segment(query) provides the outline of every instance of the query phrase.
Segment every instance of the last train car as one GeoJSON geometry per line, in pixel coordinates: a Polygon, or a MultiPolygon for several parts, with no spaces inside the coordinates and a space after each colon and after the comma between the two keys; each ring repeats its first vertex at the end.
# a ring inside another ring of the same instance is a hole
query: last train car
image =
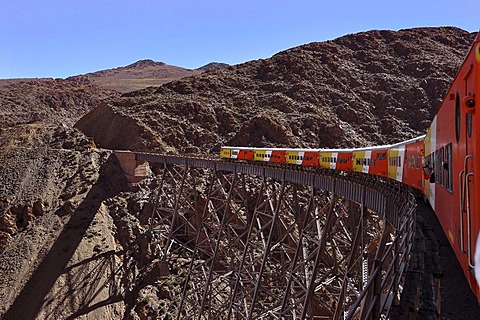
{"type": "Polygon", "coordinates": [[[479,235],[480,227],[479,211],[480,207],[480,124],[479,120],[480,106],[480,40],[478,34],[476,39],[445,97],[425,137],[425,166],[430,172],[430,179],[425,180],[425,194],[436,213],[448,239],[462,267],[464,273],[472,289],[480,302],[480,291],[475,276],[475,252],[479,235]]]}

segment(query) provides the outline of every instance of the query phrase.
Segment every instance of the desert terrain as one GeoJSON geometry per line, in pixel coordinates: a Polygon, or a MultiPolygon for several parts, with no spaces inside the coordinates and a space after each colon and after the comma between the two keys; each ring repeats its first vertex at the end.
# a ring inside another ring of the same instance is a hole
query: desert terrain
{"type": "MultiPolygon", "coordinates": [[[[231,66],[216,64],[202,69],[190,70],[144,59],[128,66],[60,79],[18,79],[0,80],[0,295],[0,319],[140,319],[167,318],[169,292],[179,289],[174,280],[168,288],[156,287],[160,267],[149,244],[142,213],[156,183],[150,178],[132,190],[111,150],[132,150],[215,156],[222,145],[285,147],[359,147],[396,142],[424,134],[475,35],[454,27],[419,28],[396,31],[377,30],[347,35],[327,42],[314,42],[280,52],[271,57],[231,66]]],[[[175,266],[178,273],[182,266],[175,266]]]]}

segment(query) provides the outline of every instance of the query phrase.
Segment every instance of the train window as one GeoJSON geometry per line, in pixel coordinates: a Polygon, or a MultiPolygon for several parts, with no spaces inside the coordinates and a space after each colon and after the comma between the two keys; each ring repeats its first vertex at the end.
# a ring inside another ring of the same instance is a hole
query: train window
{"type": "MultiPolygon", "coordinates": [[[[438,151],[434,151],[432,155],[432,163],[434,175],[436,177],[438,177],[438,165],[437,167],[438,161],[438,151]]],[[[439,180],[435,179],[435,182],[439,180]]]]}
{"type": "Polygon", "coordinates": [[[424,166],[430,167],[431,161],[430,162],[431,156],[429,155],[427,156],[425,156],[424,161],[424,166]]]}
{"type": "Polygon", "coordinates": [[[441,147],[438,153],[438,161],[437,165],[438,171],[438,175],[437,175],[439,183],[443,188],[444,184],[444,174],[443,170],[444,156],[444,147],[441,147]]]}
{"type": "Polygon", "coordinates": [[[460,97],[458,92],[456,93],[455,112],[455,124],[456,142],[458,143],[460,138],[460,134],[461,116],[460,109],[461,111],[460,104],[460,97]]]}
{"type": "Polygon", "coordinates": [[[445,172],[445,182],[446,188],[448,192],[453,193],[453,179],[452,174],[453,170],[452,165],[452,145],[450,142],[445,148],[445,161],[443,164],[443,168],[445,172]]]}
{"type": "Polygon", "coordinates": [[[467,133],[469,137],[471,137],[472,131],[472,113],[471,115],[470,113],[466,115],[466,119],[467,133]]]}

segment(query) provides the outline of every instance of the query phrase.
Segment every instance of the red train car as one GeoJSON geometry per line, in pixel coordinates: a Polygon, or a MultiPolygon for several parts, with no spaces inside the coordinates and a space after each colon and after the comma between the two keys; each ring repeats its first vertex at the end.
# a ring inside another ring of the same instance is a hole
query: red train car
{"type": "Polygon", "coordinates": [[[225,159],[250,160],[253,160],[254,156],[254,148],[248,147],[234,147],[224,146],[226,147],[221,147],[220,154],[220,158],[225,159]]]}
{"type": "Polygon", "coordinates": [[[352,149],[321,149],[319,156],[320,167],[325,169],[329,169],[345,171],[352,171],[352,149]]]}
{"type": "Polygon", "coordinates": [[[480,145],[480,125],[479,112],[475,110],[480,107],[480,40],[478,35],[475,41],[445,97],[430,127],[425,139],[425,164],[431,175],[430,181],[425,181],[425,193],[434,209],[462,267],[464,274],[480,302],[480,291],[474,272],[475,268],[480,272],[480,261],[474,261],[475,250],[480,251],[477,245],[480,228],[480,163],[479,159],[480,145]]]}
{"type": "Polygon", "coordinates": [[[259,161],[271,163],[285,163],[286,161],[286,153],[285,149],[260,148],[255,148],[254,151],[254,159],[255,161],[259,161]]]}
{"type": "Polygon", "coordinates": [[[388,162],[387,160],[388,146],[377,146],[367,148],[355,149],[353,152],[353,158],[352,163],[354,171],[387,177],[388,171],[388,162]]]}
{"type": "Polygon", "coordinates": [[[308,166],[319,167],[319,149],[286,149],[285,159],[287,164],[299,165],[308,166]]]}

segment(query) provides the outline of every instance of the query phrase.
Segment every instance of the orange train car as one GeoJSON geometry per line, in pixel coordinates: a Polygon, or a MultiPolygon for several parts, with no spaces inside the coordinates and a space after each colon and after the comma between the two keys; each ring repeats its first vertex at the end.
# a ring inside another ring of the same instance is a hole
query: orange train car
{"type": "Polygon", "coordinates": [[[403,165],[402,182],[423,192],[424,189],[423,184],[423,168],[424,142],[424,137],[426,136],[422,136],[408,141],[405,145],[405,152],[404,156],[403,165]]]}
{"type": "Polygon", "coordinates": [[[261,148],[255,148],[254,151],[254,159],[255,161],[259,161],[271,163],[285,163],[286,161],[286,151],[283,149],[261,148]]]}
{"type": "Polygon", "coordinates": [[[449,89],[425,137],[425,162],[431,176],[431,181],[425,180],[425,193],[435,211],[468,281],[480,302],[480,289],[475,274],[480,278],[480,241],[479,237],[480,227],[480,127],[480,113],[476,109],[480,108],[480,32],[449,89]],[[475,261],[475,254],[477,250],[477,261],[475,261]]]}
{"type": "Polygon", "coordinates": [[[285,149],[286,151],[285,157],[286,161],[286,164],[299,165],[315,167],[319,167],[319,149],[285,149]]]}
{"type": "Polygon", "coordinates": [[[225,159],[247,160],[253,160],[254,156],[254,148],[248,147],[234,147],[224,146],[226,147],[221,147],[220,154],[220,158],[225,159]]]}
{"type": "Polygon", "coordinates": [[[324,169],[328,169],[346,171],[352,171],[352,149],[322,149],[319,153],[319,162],[320,167],[324,169]]]}
{"type": "Polygon", "coordinates": [[[422,170],[424,142],[425,135],[392,145],[388,149],[388,177],[403,183],[419,190],[423,192],[423,183],[422,176],[423,170],[422,170]]]}
{"type": "Polygon", "coordinates": [[[388,169],[388,163],[387,158],[388,150],[388,146],[376,146],[378,147],[373,147],[357,149],[353,150],[353,171],[360,172],[387,177],[388,169]]]}

